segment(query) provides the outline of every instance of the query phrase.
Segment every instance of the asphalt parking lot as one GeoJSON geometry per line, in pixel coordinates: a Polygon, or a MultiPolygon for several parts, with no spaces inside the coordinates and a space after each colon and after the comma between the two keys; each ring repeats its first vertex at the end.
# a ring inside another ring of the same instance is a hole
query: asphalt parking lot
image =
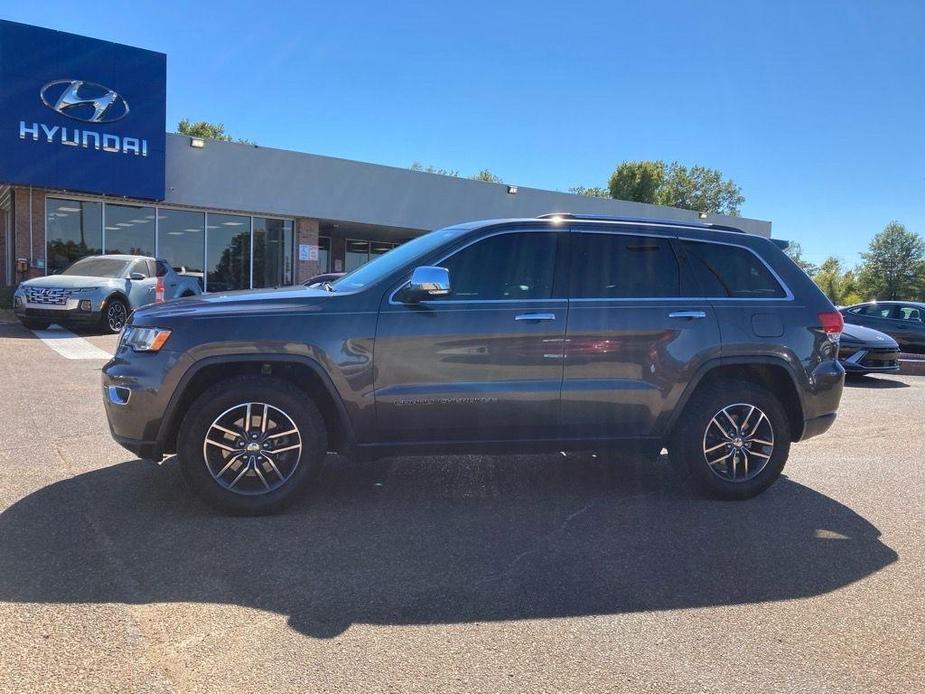
{"type": "Polygon", "coordinates": [[[736,504],[694,497],[668,462],[620,462],[590,456],[455,457],[448,460],[394,458],[362,464],[332,455],[312,492],[283,516],[227,519],[204,507],[187,492],[171,459],[160,467],[134,459],[110,439],[102,409],[98,372],[115,336],[38,337],[15,323],[0,322],[0,644],[0,691],[565,691],[921,691],[925,676],[925,473],[925,375],[869,378],[846,389],[839,421],[828,434],[793,448],[785,477],[760,498],[736,504]]]}

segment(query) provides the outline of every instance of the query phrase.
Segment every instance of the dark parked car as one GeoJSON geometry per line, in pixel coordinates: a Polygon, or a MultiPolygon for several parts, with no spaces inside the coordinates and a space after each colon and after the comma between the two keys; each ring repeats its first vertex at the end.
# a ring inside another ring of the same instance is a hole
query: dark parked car
{"type": "Polygon", "coordinates": [[[881,301],[864,303],[840,309],[846,322],[875,329],[894,338],[902,351],[912,353],[925,353],[925,303],[904,301],[881,301]]]}
{"type": "Polygon", "coordinates": [[[97,325],[105,332],[119,332],[133,309],[151,303],[202,293],[196,278],[178,275],[165,260],[141,256],[112,254],[86,257],[75,262],[59,274],[36,278],[22,282],[13,294],[14,313],[28,329],[45,329],[51,323],[66,325],[97,325]]]}
{"type": "Polygon", "coordinates": [[[900,371],[899,361],[900,349],[895,340],[888,335],[873,329],[845,323],[839,342],[839,359],[848,374],[862,375],[871,373],[900,371]]]}
{"type": "Polygon", "coordinates": [[[330,273],[325,273],[314,276],[303,282],[303,286],[308,287],[320,287],[327,283],[332,283],[347,273],[340,272],[332,272],[330,273]]]}
{"type": "Polygon", "coordinates": [[[827,431],[836,415],[845,376],[836,356],[842,317],[809,278],[770,240],[710,224],[556,215],[541,218],[469,223],[438,230],[406,243],[323,288],[292,288],[232,293],[143,308],[132,314],[113,359],[103,369],[105,405],[113,437],[138,457],[157,459],[176,451],[181,470],[192,487],[211,504],[234,513],[259,513],[277,509],[306,486],[328,450],[360,454],[556,451],[574,449],[633,451],[655,458],[663,446],[687,466],[701,488],[720,497],[739,499],[759,494],[779,477],[793,443],[827,431]]]}

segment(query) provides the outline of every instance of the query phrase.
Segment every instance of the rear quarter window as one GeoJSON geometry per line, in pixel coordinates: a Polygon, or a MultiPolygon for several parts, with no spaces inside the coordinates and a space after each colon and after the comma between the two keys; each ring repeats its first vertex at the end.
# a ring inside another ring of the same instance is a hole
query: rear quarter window
{"type": "Polygon", "coordinates": [[[680,241],[700,289],[706,297],[731,298],[786,298],[786,292],[779,282],[760,258],[748,249],[740,246],[700,241],[680,241]]]}

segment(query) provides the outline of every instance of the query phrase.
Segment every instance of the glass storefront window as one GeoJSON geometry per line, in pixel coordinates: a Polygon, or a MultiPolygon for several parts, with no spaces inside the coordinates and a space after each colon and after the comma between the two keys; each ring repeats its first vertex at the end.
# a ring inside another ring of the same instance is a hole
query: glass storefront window
{"type": "Polygon", "coordinates": [[[319,237],[319,257],[318,261],[319,263],[320,273],[325,273],[330,271],[330,251],[331,239],[327,237],[319,237]]]}
{"type": "Polygon", "coordinates": [[[253,217],[254,242],[253,265],[253,288],[291,285],[293,281],[293,224],[291,220],[253,217]]]}
{"type": "Polygon", "coordinates": [[[366,241],[350,240],[349,238],[346,242],[345,259],[345,272],[349,272],[363,265],[369,261],[370,242],[366,241]]]}
{"type": "Polygon", "coordinates": [[[105,208],[104,250],[105,254],[124,254],[154,256],[155,252],[155,208],[107,204],[105,208]]]}
{"type": "Polygon", "coordinates": [[[395,247],[395,244],[386,242],[371,242],[370,247],[370,260],[391,250],[395,247]]]}
{"type": "Polygon", "coordinates": [[[250,217],[224,214],[209,213],[207,217],[206,272],[206,290],[210,292],[228,291],[250,287],[250,260],[251,250],[250,217]]]}
{"type": "Polygon", "coordinates": [[[204,213],[181,210],[158,208],[158,255],[169,263],[176,272],[182,275],[195,277],[204,289],[204,263],[205,249],[204,226],[204,213]]]}
{"type": "MultiPolygon", "coordinates": [[[[101,254],[129,254],[163,258],[180,274],[195,277],[205,291],[211,292],[263,287],[293,285],[295,278],[296,242],[294,220],[257,217],[156,207],[115,204],[68,199],[48,196],[46,200],[46,233],[48,274],[57,273],[82,257],[101,254]]],[[[323,238],[320,245],[319,256],[323,268],[327,268],[330,256],[330,238],[323,238]]],[[[360,242],[365,244],[363,263],[368,259],[368,242],[360,242]]]]}
{"type": "Polygon", "coordinates": [[[52,274],[59,272],[75,261],[88,255],[98,254],[102,252],[102,203],[70,200],[48,197],[46,203],[47,273],[52,274]]]}

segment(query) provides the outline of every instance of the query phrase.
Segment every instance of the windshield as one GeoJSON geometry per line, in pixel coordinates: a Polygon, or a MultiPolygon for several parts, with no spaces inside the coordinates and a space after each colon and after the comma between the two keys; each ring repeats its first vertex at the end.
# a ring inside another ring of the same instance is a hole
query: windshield
{"type": "Polygon", "coordinates": [[[128,261],[123,259],[102,257],[91,257],[77,261],[59,274],[64,275],[87,276],[93,277],[120,278],[125,277],[128,261]]]}
{"type": "Polygon", "coordinates": [[[335,291],[354,291],[374,283],[411,261],[416,257],[423,256],[441,245],[458,237],[473,227],[466,225],[445,228],[436,230],[407,242],[393,249],[347,274],[332,284],[335,291]]]}

